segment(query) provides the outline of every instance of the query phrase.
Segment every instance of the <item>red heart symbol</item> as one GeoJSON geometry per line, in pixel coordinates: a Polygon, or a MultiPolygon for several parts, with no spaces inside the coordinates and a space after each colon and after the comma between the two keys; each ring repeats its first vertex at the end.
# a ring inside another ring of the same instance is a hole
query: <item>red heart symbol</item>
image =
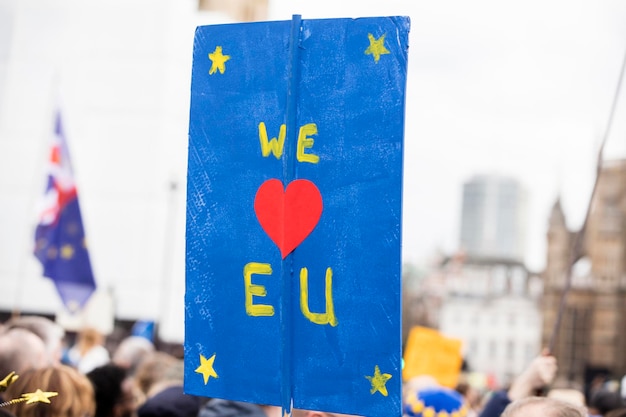
{"type": "Polygon", "coordinates": [[[312,181],[302,179],[291,181],[285,190],[281,181],[277,179],[269,179],[260,186],[255,197],[254,208],[258,221],[263,229],[280,250],[283,259],[299,245],[312,231],[316,227],[322,212],[322,199],[320,191],[312,181]]]}

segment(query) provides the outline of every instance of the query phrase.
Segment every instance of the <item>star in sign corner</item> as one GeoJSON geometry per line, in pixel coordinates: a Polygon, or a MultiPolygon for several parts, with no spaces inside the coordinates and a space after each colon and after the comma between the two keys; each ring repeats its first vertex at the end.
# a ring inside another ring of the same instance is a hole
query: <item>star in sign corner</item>
{"type": "Polygon", "coordinates": [[[200,361],[201,363],[199,367],[195,369],[195,372],[203,375],[205,385],[207,384],[210,377],[218,378],[218,374],[214,371],[213,365],[216,355],[217,354],[213,354],[208,360],[202,355],[200,355],[200,361]]]}
{"type": "Polygon", "coordinates": [[[45,392],[38,389],[33,393],[26,393],[22,394],[22,398],[26,399],[26,404],[30,404],[38,402],[46,403],[50,403],[49,397],[58,396],[58,392],[45,392]]]}
{"type": "Polygon", "coordinates": [[[375,63],[378,63],[380,56],[386,54],[390,54],[390,51],[385,48],[384,44],[385,36],[384,34],[377,39],[370,33],[368,33],[368,37],[370,44],[365,51],[365,55],[373,55],[375,63]]]}
{"type": "Polygon", "coordinates": [[[388,396],[388,392],[386,386],[386,382],[391,379],[392,375],[387,373],[381,373],[378,365],[375,365],[374,376],[365,376],[370,382],[372,386],[370,392],[373,395],[376,391],[380,392],[384,396],[388,396]]]}
{"type": "Polygon", "coordinates": [[[225,62],[229,60],[231,56],[222,54],[222,46],[216,46],[215,51],[208,54],[209,59],[212,61],[212,65],[209,71],[209,75],[213,75],[219,70],[220,74],[224,74],[225,70],[225,62]]]}

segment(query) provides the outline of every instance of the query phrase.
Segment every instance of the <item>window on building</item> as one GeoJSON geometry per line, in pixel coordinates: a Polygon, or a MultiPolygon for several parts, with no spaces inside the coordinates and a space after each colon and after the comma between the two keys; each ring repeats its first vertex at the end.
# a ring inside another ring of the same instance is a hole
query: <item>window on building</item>
{"type": "Polygon", "coordinates": [[[506,343],[506,347],[505,347],[507,360],[513,360],[515,356],[515,344],[513,340],[508,340],[506,343]]]}
{"type": "Polygon", "coordinates": [[[535,347],[530,343],[526,343],[525,348],[524,357],[525,363],[529,363],[533,360],[537,353],[535,347]]]}
{"type": "Polygon", "coordinates": [[[469,341],[468,348],[468,354],[470,357],[474,357],[478,356],[478,344],[476,340],[477,339],[472,339],[469,341]]]}

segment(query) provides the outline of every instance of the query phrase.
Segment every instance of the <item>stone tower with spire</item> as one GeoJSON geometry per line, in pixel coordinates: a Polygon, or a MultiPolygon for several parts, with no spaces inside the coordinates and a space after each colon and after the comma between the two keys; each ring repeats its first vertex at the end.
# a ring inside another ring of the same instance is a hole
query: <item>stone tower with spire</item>
{"type": "Polygon", "coordinates": [[[565,216],[559,199],[554,205],[550,215],[547,236],[547,263],[543,274],[544,292],[542,305],[543,315],[543,327],[542,338],[544,346],[552,345],[559,364],[559,375],[561,382],[580,387],[596,373],[609,374],[619,379],[626,373],[626,285],[626,160],[606,162],[601,172],[597,190],[593,200],[586,230],[583,236],[582,252],[572,258],[571,252],[575,234],[568,229],[565,216]],[[571,277],[571,287],[564,302],[560,325],[555,333],[555,326],[563,292],[566,288],[568,263],[575,261],[571,277]]]}

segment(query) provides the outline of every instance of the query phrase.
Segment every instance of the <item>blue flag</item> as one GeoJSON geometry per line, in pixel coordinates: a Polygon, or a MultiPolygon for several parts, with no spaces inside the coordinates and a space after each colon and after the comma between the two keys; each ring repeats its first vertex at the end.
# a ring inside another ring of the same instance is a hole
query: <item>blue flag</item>
{"type": "Polygon", "coordinates": [[[47,187],[43,199],[35,234],[35,245],[34,254],[43,266],[43,275],[53,281],[64,305],[71,312],[79,310],[83,307],[96,288],[85,237],[78,197],[60,114],[57,112],[49,160],[47,187]]]}
{"type": "Polygon", "coordinates": [[[407,17],[307,20],[295,16],[292,21],[266,22],[198,27],[196,31],[192,73],[187,194],[185,329],[185,391],[191,394],[282,406],[287,413],[291,407],[372,417],[401,416],[401,354],[400,297],[403,136],[409,21],[407,17]]]}
{"type": "Polygon", "coordinates": [[[137,320],[131,330],[131,335],[134,336],[142,337],[146,339],[151,342],[154,342],[154,338],[155,322],[148,320],[137,320]]]}

